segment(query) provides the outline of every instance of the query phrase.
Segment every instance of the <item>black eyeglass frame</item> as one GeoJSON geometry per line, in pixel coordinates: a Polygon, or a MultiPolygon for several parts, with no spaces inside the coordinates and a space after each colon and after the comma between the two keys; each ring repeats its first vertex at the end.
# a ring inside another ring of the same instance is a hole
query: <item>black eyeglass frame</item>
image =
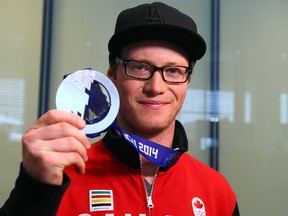
{"type": "Polygon", "coordinates": [[[114,61],[117,64],[121,64],[123,65],[125,70],[125,74],[129,77],[134,78],[140,80],[148,80],[154,76],[155,71],[161,71],[161,75],[163,80],[168,83],[173,84],[181,84],[186,82],[189,78],[193,71],[194,70],[190,67],[183,66],[177,65],[168,65],[160,67],[150,64],[146,62],[135,60],[124,60],[118,57],[116,57],[114,61]],[[138,77],[132,76],[133,75],[127,73],[127,65],[130,61],[139,62],[139,63],[143,63],[150,66],[152,68],[152,72],[149,77],[145,78],[138,77]],[[164,76],[164,69],[168,67],[179,67],[184,68],[186,69],[185,74],[187,74],[187,76],[185,80],[183,81],[175,81],[177,82],[171,81],[167,81],[164,76]]]}

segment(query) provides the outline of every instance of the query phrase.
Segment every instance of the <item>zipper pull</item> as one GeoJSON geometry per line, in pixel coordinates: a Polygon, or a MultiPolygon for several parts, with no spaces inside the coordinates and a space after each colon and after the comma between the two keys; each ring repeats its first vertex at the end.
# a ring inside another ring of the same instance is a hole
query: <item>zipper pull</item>
{"type": "Polygon", "coordinates": [[[153,205],[151,194],[150,196],[147,196],[147,199],[148,205],[147,205],[149,209],[153,208],[154,207],[154,203],[153,205]]]}

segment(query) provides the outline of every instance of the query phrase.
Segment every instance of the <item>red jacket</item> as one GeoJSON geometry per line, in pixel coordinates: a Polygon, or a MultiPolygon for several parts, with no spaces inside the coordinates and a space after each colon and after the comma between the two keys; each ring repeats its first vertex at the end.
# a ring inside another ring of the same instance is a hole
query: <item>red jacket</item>
{"type": "Polygon", "coordinates": [[[66,172],[71,179],[71,183],[63,197],[57,215],[60,216],[72,215],[123,216],[146,216],[150,215],[157,216],[206,216],[229,216],[233,215],[236,205],[236,196],[223,176],[214,170],[200,162],[186,153],[181,156],[175,165],[167,169],[161,169],[156,177],[152,195],[153,208],[148,209],[146,192],[139,164],[138,154],[121,142],[104,139],[94,144],[88,153],[89,159],[86,165],[86,171],[84,175],[80,175],[75,172],[73,168],[69,168],[66,172]],[[130,162],[121,160],[126,157],[129,155],[134,155],[130,162]],[[134,167],[128,166],[135,159],[134,167]],[[111,152],[119,156],[117,159],[111,152]],[[126,150],[131,152],[127,154],[126,150]],[[122,153],[126,155],[122,157],[122,153]]]}
{"type": "MultiPolygon", "coordinates": [[[[153,188],[152,197],[153,208],[148,209],[146,192],[141,174],[139,156],[136,150],[124,140],[113,135],[113,130],[110,130],[101,141],[94,144],[88,153],[89,159],[86,165],[86,173],[82,175],[76,174],[72,167],[67,168],[62,185],[51,185],[38,182],[29,176],[22,165],[14,188],[11,193],[9,198],[0,209],[0,216],[24,215],[35,216],[90,216],[94,215],[101,216],[190,216],[239,216],[238,208],[235,195],[223,176],[184,152],[173,167],[160,169],[153,188]]],[[[173,143],[173,149],[178,148],[181,153],[188,150],[188,142],[184,129],[180,123],[176,121],[175,133],[173,143]]]]}

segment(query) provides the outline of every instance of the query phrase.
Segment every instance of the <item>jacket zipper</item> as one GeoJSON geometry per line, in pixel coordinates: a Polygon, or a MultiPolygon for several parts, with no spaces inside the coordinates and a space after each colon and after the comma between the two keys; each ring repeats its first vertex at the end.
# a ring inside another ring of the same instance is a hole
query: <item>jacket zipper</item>
{"type": "Polygon", "coordinates": [[[146,193],[147,201],[147,206],[149,210],[149,216],[152,216],[152,210],[154,207],[153,200],[152,202],[152,197],[154,186],[155,181],[159,170],[159,166],[158,166],[151,185],[151,190],[149,195],[146,188],[144,176],[142,175],[143,182],[146,193]]]}
{"type": "Polygon", "coordinates": [[[154,205],[152,201],[152,194],[149,195],[151,196],[147,196],[147,205],[149,209],[151,209],[155,206],[154,205]]]}

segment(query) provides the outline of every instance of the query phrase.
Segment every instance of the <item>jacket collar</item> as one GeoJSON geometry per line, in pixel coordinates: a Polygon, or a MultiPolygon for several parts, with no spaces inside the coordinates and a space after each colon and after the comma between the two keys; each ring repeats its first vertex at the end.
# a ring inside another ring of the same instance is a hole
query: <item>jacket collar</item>
{"type": "MultiPolygon", "coordinates": [[[[106,134],[103,139],[103,142],[106,147],[111,153],[113,155],[119,160],[127,165],[132,168],[140,168],[139,154],[126,140],[119,136],[119,135],[116,131],[111,128],[110,128],[106,134]]],[[[173,149],[177,148],[180,152],[184,153],[184,152],[188,151],[188,140],[183,126],[180,122],[176,120],[175,125],[175,130],[172,147],[173,149]]]]}

